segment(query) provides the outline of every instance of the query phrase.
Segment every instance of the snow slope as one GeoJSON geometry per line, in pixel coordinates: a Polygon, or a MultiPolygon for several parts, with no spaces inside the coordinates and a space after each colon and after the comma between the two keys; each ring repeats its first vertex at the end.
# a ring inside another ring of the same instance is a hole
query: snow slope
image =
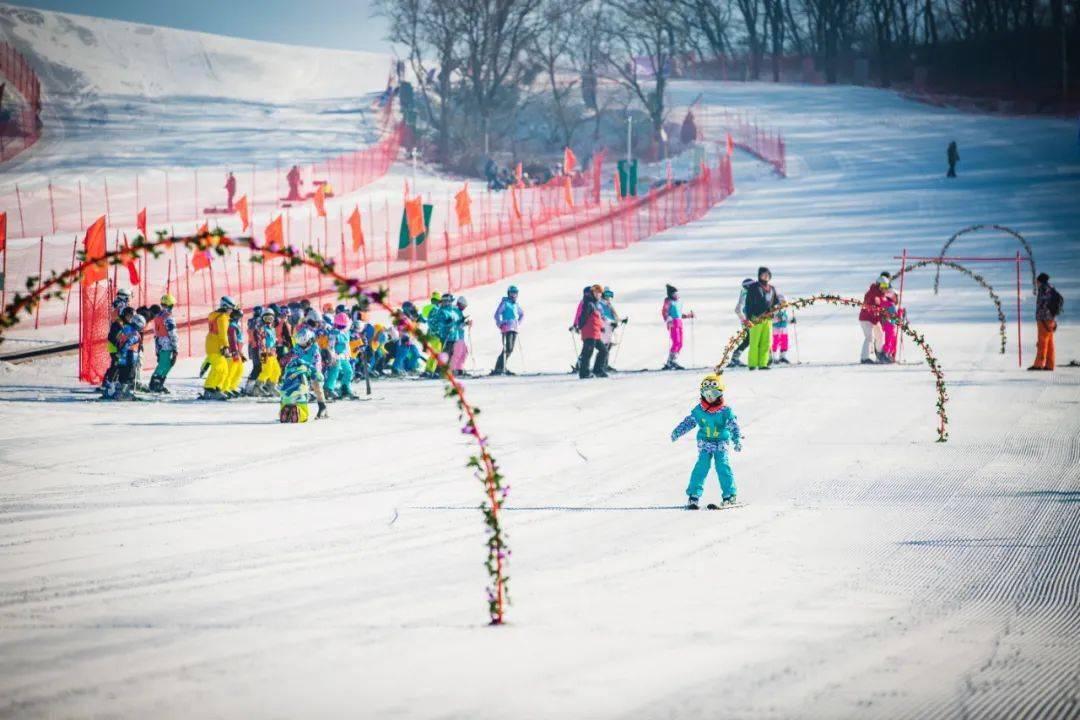
{"type": "Polygon", "coordinates": [[[389,55],[292,46],[0,4],[0,36],[27,57],[43,82],[45,133],[37,148],[3,167],[0,183],[29,185],[50,178],[62,185],[71,179],[115,168],[154,169],[257,162],[264,166],[279,157],[307,161],[349,151],[372,140],[364,131],[375,115],[368,109],[374,94],[385,88],[392,61],[389,55]]]}
{"type": "MultiPolygon", "coordinates": [[[[485,628],[479,484],[461,467],[469,448],[436,384],[427,382],[378,383],[372,402],[333,405],[331,422],[280,427],[269,404],[196,404],[195,362],[177,368],[177,402],[103,406],[72,390],[70,361],[1,368],[0,397],[0,716],[237,717],[943,718],[1075,716],[1080,468],[1080,373],[1026,373],[998,351],[994,310],[982,289],[946,274],[939,298],[926,271],[910,276],[904,293],[913,321],[939,354],[949,383],[951,440],[936,445],[932,379],[909,345],[905,365],[858,367],[859,330],[850,311],[808,310],[797,324],[801,365],[763,373],[729,372],[727,393],[748,437],[733,463],[745,508],[718,513],[678,511],[694,451],[689,438],[672,447],[667,435],[693,402],[701,372],[622,374],[603,382],[553,376],[473,380],[466,385],[512,488],[504,520],[512,549],[510,625],[485,628]]],[[[610,283],[629,323],[617,367],[658,366],[666,350],[659,311],[664,281],[677,285],[698,316],[682,359],[701,366],[716,358],[733,327],[737,282],[767,263],[788,297],[827,289],[858,296],[901,248],[931,255],[951,232],[970,222],[1003,222],[1029,234],[1039,263],[1069,299],[1076,297],[1079,174],[1067,122],[966,117],[862,89],[711,85],[705,97],[710,104],[757,105],[769,123],[786,125],[793,177],[780,181],[747,157],[736,156],[737,194],[701,221],[630,248],[515,278],[527,313],[517,371],[566,371],[572,349],[566,326],[584,283],[610,283]],[[943,181],[943,139],[957,133],[963,158],[957,182],[943,181]]],[[[487,317],[502,288],[470,290],[480,369],[494,360],[496,336],[487,317]]],[[[1012,254],[1013,242],[991,236],[964,242],[965,253],[1012,254]]],[[[1074,357],[1080,332],[1066,315],[1059,333],[1059,363],[1074,357]]],[[[1015,270],[990,267],[984,274],[1005,295],[1015,270]]],[[[677,85],[674,93],[696,94],[701,86],[677,85]]]]}

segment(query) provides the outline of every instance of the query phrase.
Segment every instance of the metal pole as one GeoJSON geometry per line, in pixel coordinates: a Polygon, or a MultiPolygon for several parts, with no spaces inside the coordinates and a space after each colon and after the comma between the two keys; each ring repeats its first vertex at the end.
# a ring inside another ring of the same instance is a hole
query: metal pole
{"type": "MultiPolygon", "coordinates": [[[[70,300],[73,293],[69,291],[66,295],[65,302],[65,308],[63,324],[66,325],[68,321],[69,314],[70,300]]],[[[71,261],[71,268],[74,269],[75,265],[75,259],[78,239],[77,235],[73,241],[73,245],[71,261]]]]}
{"type": "Polygon", "coordinates": [[[632,115],[628,114],[627,117],[627,165],[628,163],[627,173],[630,173],[629,165],[632,159],[632,115]]]}
{"type": "MultiPolygon", "coordinates": [[[[903,305],[902,305],[904,285],[906,274],[907,251],[905,246],[902,252],[902,261],[900,279],[900,286],[897,304],[897,314],[900,315],[903,305]]],[[[899,350],[898,355],[902,363],[903,351],[904,334],[899,332],[899,350]]]]}
{"type": "MultiPolygon", "coordinates": [[[[38,278],[41,278],[43,274],[43,263],[44,241],[43,235],[39,240],[39,267],[38,278]]],[[[35,320],[34,327],[36,331],[39,327],[40,313],[40,308],[43,303],[37,302],[35,310],[35,320]]]]}
{"type": "Polygon", "coordinates": [[[1022,322],[1021,315],[1021,259],[1019,251],[1016,251],[1016,278],[1017,300],[1017,339],[1018,361],[1018,365],[1022,370],[1022,350],[1021,327],[1022,322]]]}

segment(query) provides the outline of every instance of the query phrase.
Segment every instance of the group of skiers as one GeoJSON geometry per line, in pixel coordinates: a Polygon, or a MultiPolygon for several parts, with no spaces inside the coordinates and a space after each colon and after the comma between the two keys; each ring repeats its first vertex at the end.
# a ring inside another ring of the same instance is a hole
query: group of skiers
{"type": "Polygon", "coordinates": [[[573,369],[582,380],[592,377],[606,377],[614,370],[609,363],[615,332],[619,325],[625,325],[629,319],[620,317],[614,306],[614,292],[611,288],[594,284],[585,287],[578,305],[569,331],[581,337],[581,349],[573,369]]]}
{"type": "Polygon", "coordinates": [[[101,388],[103,399],[112,400],[133,399],[141,367],[144,348],[145,331],[148,325],[152,324],[157,363],[146,389],[151,392],[165,392],[164,383],[178,356],[178,340],[175,321],[172,315],[176,299],[170,294],[163,295],[159,304],[137,307],[132,306],[130,292],[120,288],[113,299],[107,342],[110,364],[105,374],[101,388]]]}
{"type": "Polygon", "coordinates": [[[898,331],[893,319],[904,315],[904,311],[899,306],[898,297],[891,287],[892,276],[887,272],[882,272],[865,293],[858,320],[864,337],[860,355],[861,364],[890,364],[896,362],[898,331]]]}

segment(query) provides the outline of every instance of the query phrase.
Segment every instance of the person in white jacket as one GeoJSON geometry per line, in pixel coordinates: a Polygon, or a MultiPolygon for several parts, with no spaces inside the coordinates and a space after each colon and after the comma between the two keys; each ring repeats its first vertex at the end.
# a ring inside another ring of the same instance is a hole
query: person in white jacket
{"type": "MultiPolygon", "coordinates": [[[[747,289],[755,282],[750,277],[742,281],[738,299],[735,309],[741,327],[745,325],[747,321],[745,314],[745,307],[747,296],[747,289]]],[[[749,333],[747,333],[740,344],[734,352],[728,367],[738,367],[744,365],[740,357],[742,353],[749,345],[749,333]]]]}

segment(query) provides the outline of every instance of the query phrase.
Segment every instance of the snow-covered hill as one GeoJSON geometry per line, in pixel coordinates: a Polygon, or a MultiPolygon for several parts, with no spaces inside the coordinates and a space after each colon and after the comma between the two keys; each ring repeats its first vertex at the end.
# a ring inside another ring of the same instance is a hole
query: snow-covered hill
{"type": "Polygon", "coordinates": [[[391,61],[387,55],[367,52],[352,52],[277,44],[85,16],[30,9],[0,4],[0,34],[29,59],[42,78],[47,93],[65,95],[108,94],[155,98],[188,95],[257,101],[280,102],[303,99],[351,97],[384,87],[391,61]]]}

